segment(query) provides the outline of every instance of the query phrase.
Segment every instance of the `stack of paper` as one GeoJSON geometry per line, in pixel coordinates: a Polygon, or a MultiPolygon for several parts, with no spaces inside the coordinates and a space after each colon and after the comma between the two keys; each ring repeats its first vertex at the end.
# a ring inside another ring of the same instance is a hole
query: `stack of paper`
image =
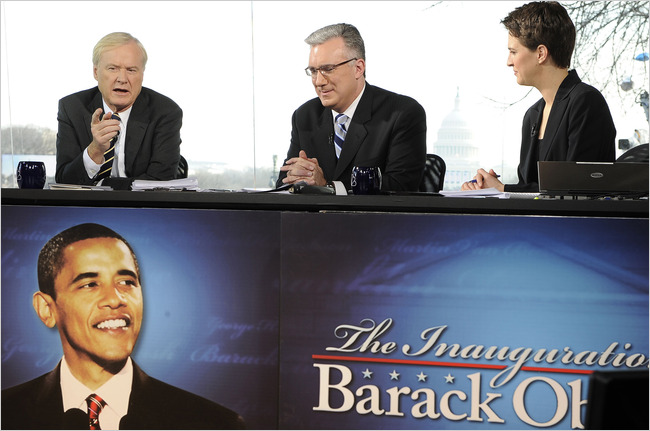
{"type": "Polygon", "coordinates": [[[495,188],[488,188],[484,189],[474,190],[446,191],[440,191],[440,194],[447,197],[473,197],[478,198],[489,197],[506,199],[509,198],[509,194],[499,191],[495,188]]]}
{"type": "Polygon", "coordinates": [[[184,179],[180,179],[164,181],[144,180],[134,180],[131,187],[132,191],[155,190],[186,190],[195,191],[199,190],[197,178],[186,178],[184,179]]]}
{"type": "Polygon", "coordinates": [[[108,186],[83,185],[70,184],[54,183],[49,184],[49,189],[54,190],[112,190],[112,188],[108,186]]]}
{"type": "Polygon", "coordinates": [[[440,191],[440,194],[447,197],[464,197],[483,198],[488,197],[504,199],[535,199],[539,197],[540,193],[501,192],[494,188],[489,188],[485,189],[460,191],[440,191]]]}

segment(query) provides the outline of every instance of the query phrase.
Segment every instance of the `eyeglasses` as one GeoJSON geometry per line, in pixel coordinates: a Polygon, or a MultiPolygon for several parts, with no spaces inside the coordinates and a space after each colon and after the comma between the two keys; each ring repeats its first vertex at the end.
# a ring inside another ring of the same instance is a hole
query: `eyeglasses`
{"type": "Polygon", "coordinates": [[[325,77],[332,73],[336,68],[352,61],[357,60],[357,58],[353,58],[346,61],[336,64],[332,65],[332,64],[323,65],[317,68],[313,68],[309,67],[305,68],[305,73],[309,76],[313,78],[317,78],[317,73],[319,72],[325,77]]]}

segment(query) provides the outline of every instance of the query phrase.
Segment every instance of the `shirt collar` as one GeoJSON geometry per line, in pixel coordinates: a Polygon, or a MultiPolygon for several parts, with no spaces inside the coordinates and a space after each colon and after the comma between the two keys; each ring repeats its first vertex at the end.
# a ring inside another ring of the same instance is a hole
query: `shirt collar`
{"type": "Polygon", "coordinates": [[[64,357],[61,362],[60,372],[61,378],[60,382],[62,393],[64,412],[77,407],[87,413],[87,406],[86,399],[90,394],[94,393],[100,396],[106,403],[105,409],[109,408],[113,410],[120,416],[126,415],[132,386],[133,376],[133,366],[130,356],[124,367],[99,388],[95,390],[90,389],[74,377],[64,357]]]}
{"type": "MultiPolygon", "coordinates": [[[[122,112],[118,113],[119,116],[121,121],[121,125],[125,125],[127,124],[130,113],[133,107],[133,105],[132,104],[129,108],[122,112]]],[[[102,99],[103,103],[103,105],[104,113],[109,112],[110,112],[114,113],[110,107],[109,109],[109,107],[104,99],[102,99]]]]}
{"type": "MultiPolygon", "coordinates": [[[[364,82],[364,86],[361,92],[351,104],[351,105],[342,113],[348,117],[346,124],[348,124],[351,120],[358,105],[361,98],[362,97],[366,87],[366,85],[364,82]]],[[[333,110],[332,109],[332,113],[334,120],[336,117],[339,113],[338,113],[333,110]]]]}

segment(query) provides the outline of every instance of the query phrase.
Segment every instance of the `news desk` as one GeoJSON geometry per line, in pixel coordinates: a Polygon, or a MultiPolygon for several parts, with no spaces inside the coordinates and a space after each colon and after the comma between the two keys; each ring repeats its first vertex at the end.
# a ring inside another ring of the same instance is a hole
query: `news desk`
{"type": "Polygon", "coordinates": [[[141,192],[2,189],[2,385],[3,389],[50,371],[62,357],[59,336],[40,322],[31,307],[33,291],[37,291],[36,262],[40,249],[49,238],[68,227],[89,221],[109,226],[127,239],[138,257],[145,300],[145,318],[133,359],[150,375],[213,400],[240,413],[252,429],[567,429],[584,426],[588,380],[593,371],[648,369],[648,200],[609,200],[457,198],[426,196],[324,196],[281,194],[160,191],[141,192]]]}
{"type": "Polygon", "coordinates": [[[302,195],[265,193],[166,191],[145,191],[139,192],[121,191],[30,190],[2,189],[2,205],[85,206],[98,207],[151,208],[211,209],[220,210],[247,210],[316,212],[323,211],[361,212],[462,214],[556,216],[648,218],[648,200],[629,200],[545,199],[452,198],[437,196],[403,195],[343,196],[302,195]]]}

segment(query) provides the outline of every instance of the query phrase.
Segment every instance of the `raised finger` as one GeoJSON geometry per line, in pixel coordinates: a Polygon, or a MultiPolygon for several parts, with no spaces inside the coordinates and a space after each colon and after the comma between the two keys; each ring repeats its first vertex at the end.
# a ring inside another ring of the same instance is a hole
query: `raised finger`
{"type": "Polygon", "coordinates": [[[91,125],[95,125],[100,123],[100,116],[103,111],[102,108],[98,108],[93,112],[91,120],[91,125]]]}

